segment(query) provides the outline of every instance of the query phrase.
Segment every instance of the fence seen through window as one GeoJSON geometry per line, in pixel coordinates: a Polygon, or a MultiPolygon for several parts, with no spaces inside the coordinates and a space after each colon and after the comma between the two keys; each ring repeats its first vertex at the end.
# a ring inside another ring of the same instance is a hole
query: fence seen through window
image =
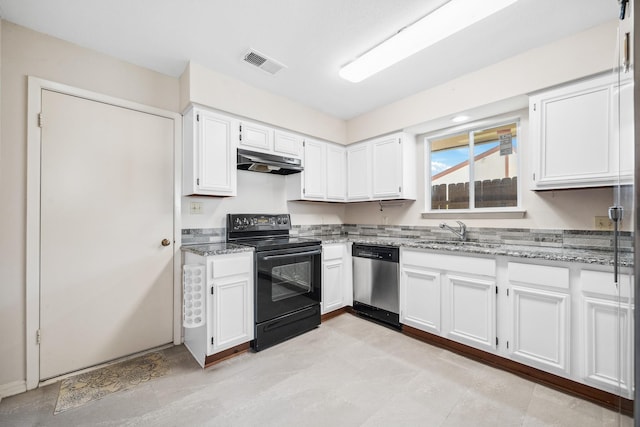
{"type": "Polygon", "coordinates": [[[518,203],[518,123],[510,123],[485,129],[478,129],[428,140],[431,173],[430,188],[431,210],[463,209],[467,210],[489,208],[516,207],[518,203]]]}

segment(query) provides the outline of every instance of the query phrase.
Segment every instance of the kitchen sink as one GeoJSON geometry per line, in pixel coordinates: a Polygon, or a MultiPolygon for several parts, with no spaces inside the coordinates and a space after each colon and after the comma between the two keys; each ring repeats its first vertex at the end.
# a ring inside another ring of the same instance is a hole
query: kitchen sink
{"type": "Polygon", "coordinates": [[[495,248],[501,245],[496,243],[491,243],[471,241],[465,241],[443,240],[435,240],[425,239],[423,240],[419,240],[415,243],[422,244],[427,244],[448,245],[466,247],[491,248],[495,248]]]}

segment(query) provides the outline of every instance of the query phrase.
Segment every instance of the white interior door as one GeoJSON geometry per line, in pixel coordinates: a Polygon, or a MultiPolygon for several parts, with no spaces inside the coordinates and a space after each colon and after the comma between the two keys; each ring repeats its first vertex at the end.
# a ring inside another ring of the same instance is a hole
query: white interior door
{"type": "Polygon", "coordinates": [[[167,343],[173,341],[173,135],[173,121],[167,118],[47,90],[42,90],[42,110],[43,114],[41,172],[40,380],[47,379],[167,343]],[[163,239],[169,239],[168,247],[161,244],[163,239]]]}

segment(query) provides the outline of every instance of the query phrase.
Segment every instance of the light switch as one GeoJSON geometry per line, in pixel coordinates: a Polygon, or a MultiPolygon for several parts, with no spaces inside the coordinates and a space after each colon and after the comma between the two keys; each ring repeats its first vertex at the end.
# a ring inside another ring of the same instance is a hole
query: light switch
{"type": "Polygon", "coordinates": [[[200,202],[192,202],[194,201],[190,202],[190,214],[202,214],[202,203],[200,202]]]}

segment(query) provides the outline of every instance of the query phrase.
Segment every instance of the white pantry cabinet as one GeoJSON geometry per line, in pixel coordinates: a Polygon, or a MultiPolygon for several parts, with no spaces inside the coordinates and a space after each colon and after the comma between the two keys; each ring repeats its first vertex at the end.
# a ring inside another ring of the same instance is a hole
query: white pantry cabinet
{"type": "Polygon", "coordinates": [[[570,310],[569,267],[551,266],[509,262],[507,268],[508,284],[510,291],[510,322],[511,326],[510,355],[513,359],[552,373],[568,377],[570,373],[570,323],[571,315],[570,310]]]}
{"type": "Polygon", "coordinates": [[[238,138],[238,121],[228,116],[220,115],[199,107],[194,106],[183,115],[183,195],[225,196],[235,196],[237,192],[236,175],[236,142],[238,138]]]}
{"type": "Polygon", "coordinates": [[[333,243],[322,245],[322,290],[321,315],[353,304],[353,291],[350,243],[333,243]]]}
{"type": "Polygon", "coordinates": [[[303,161],[304,171],[299,174],[294,174],[286,176],[287,188],[287,196],[289,200],[300,200],[344,202],[346,191],[346,156],[344,146],[306,138],[303,143],[303,161]]]}
{"type": "Polygon", "coordinates": [[[534,162],[533,187],[538,190],[616,185],[619,175],[622,183],[630,183],[633,177],[633,82],[629,80],[620,83],[611,75],[606,75],[538,93],[530,97],[530,134],[534,162]]]}
{"type": "Polygon", "coordinates": [[[245,252],[205,257],[187,252],[184,259],[184,270],[183,282],[185,294],[184,331],[184,343],[201,366],[205,366],[205,361],[207,357],[238,345],[247,343],[254,338],[253,279],[253,252],[245,252]],[[202,271],[204,275],[204,292],[200,298],[195,294],[189,298],[188,293],[194,291],[188,287],[193,284],[188,281],[189,271],[202,271]],[[188,300],[205,299],[205,316],[193,322],[188,322],[188,300]]]}
{"type": "Polygon", "coordinates": [[[405,133],[396,133],[390,135],[351,145],[347,149],[348,190],[347,195],[347,201],[402,199],[416,199],[416,179],[415,158],[416,150],[415,137],[405,133]]]}
{"type": "Polygon", "coordinates": [[[583,357],[580,378],[586,383],[628,398],[633,398],[632,376],[633,370],[633,336],[632,332],[633,314],[631,276],[624,274],[620,275],[618,287],[615,286],[612,272],[588,270],[584,269],[580,273],[580,300],[581,318],[577,332],[580,338],[581,353],[583,357]]]}
{"type": "Polygon", "coordinates": [[[404,249],[401,253],[400,316],[401,323],[429,332],[493,353],[496,348],[496,265],[495,259],[434,253],[417,250],[404,249]]]}

